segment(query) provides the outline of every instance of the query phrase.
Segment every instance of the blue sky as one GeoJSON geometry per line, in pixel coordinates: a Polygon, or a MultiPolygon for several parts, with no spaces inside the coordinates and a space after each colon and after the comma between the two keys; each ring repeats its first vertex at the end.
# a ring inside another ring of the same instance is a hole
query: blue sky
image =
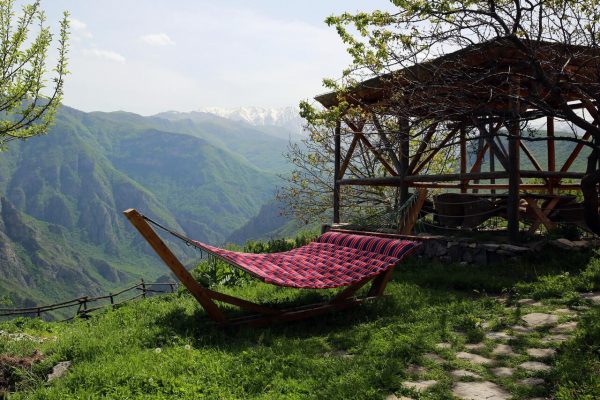
{"type": "Polygon", "coordinates": [[[65,87],[64,104],[86,111],[99,110],[105,111],[124,110],[146,115],[169,110],[188,111],[210,106],[231,107],[254,105],[268,107],[295,105],[300,101],[322,92],[322,77],[338,77],[350,60],[334,29],[328,27],[322,22],[327,16],[345,11],[392,9],[388,0],[315,0],[293,1],[258,0],[254,1],[230,0],[214,1],[192,0],[41,0],[50,23],[56,25],[62,11],[69,10],[72,18],[72,33],[70,57],[70,74],[65,87]]]}

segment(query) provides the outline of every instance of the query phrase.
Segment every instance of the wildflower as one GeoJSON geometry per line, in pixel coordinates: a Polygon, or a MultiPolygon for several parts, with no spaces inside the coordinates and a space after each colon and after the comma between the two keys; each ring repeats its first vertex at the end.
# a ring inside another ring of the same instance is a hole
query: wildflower
{"type": "Polygon", "coordinates": [[[151,376],[148,380],[148,381],[151,385],[154,381],[152,377],[151,376]]]}
{"type": "Polygon", "coordinates": [[[191,346],[188,344],[187,343],[184,347],[185,350],[191,350],[191,346]]]}
{"type": "Polygon", "coordinates": [[[154,350],[156,354],[157,353],[158,354],[162,352],[162,349],[159,347],[154,350]]]}

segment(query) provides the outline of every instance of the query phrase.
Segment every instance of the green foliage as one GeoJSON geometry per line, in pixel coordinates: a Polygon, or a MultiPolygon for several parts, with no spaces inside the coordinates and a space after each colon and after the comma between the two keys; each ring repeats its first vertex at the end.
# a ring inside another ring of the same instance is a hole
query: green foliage
{"type": "Polygon", "coordinates": [[[63,93],[64,78],[67,73],[67,43],[69,26],[68,13],[64,12],[64,17],[60,23],[60,32],[58,40],[58,58],[54,71],[55,75],[49,96],[43,93],[46,86],[47,62],[48,52],[52,44],[52,35],[46,23],[45,13],[40,8],[40,0],[23,6],[21,13],[17,16],[13,10],[14,0],[0,0],[0,58],[2,62],[0,66],[0,85],[1,89],[0,104],[0,150],[11,139],[23,139],[45,133],[53,121],[63,93]],[[38,29],[31,37],[32,29],[38,29]]]}
{"type": "MultiPolygon", "coordinates": [[[[128,304],[116,310],[102,313],[89,320],[63,324],[24,319],[0,325],[0,330],[25,333],[52,339],[41,342],[0,340],[0,354],[29,355],[37,348],[47,357],[18,383],[13,399],[78,399],[82,398],[181,399],[213,398],[234,399],[306,398],[311,399],[336,398],[368,399],[383,398],[392,392],[401,397],[415,394],[402,387],[402,382],[412,378],[407,372],[408,366],[416,363],[427,366],[427,378],[441,382],[430,392],[421,393],[421,398],[451,398],[447,368],[463,368],[464,364],[449,357],[446,366],[427,360],[426,353],[437,351],[436,344],[443,340],[459,347],[466,342],[482,339],[482,321],[506,325],[520,316],[480,293],[497,287],[492,282],[499,274],[508,290],[521,281],[520,292],[545,283],[530,272],[537,270],[540,276],[563,273],[558,266],[569,271],[569,279],[579,279],[581,286],[596,287],[600,255],[576,254],[557,261],[531,260],[523,264],[520,274],[517,265],[497,265],[492,268],[452,265],[443,270],[433,263],[414,259],[396,270],[386,298],[354,309],[300,322],[276,325],[261,329],[224,330],[210,323],[189,293],[172,294],[128,304]],[[74,364],[66,376],[50,384],[43,379],[55,363],[70,359],[74,364]],[[444,286],[444,279],[457,275],[444,286]]],[[[560,399],[595,399],[598,395],[600,364],[600,310],[597,306],[582,316],[574,337],[560,348],[553,372],[545,377],[549,385],[536,389],[535,395],[560,399]]],[[[293,306],[330,298],[336,291],[302,291],[262,284],[254,280],[241,286],[219,288],[225,292],[265,304],[293,306]]],[[[275,241],[245,248],[268,250],[291,245],[275,241]]],[[[517,399],[532,397],[521,388],[508,387],[517,399]]],[[[475,371],[492,380],[498,379],[481,368],[475,371]]]]}

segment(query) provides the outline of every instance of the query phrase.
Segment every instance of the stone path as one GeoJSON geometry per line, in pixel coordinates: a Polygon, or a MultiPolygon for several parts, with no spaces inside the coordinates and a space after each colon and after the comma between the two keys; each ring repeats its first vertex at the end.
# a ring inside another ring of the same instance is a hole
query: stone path
{"type": "MultiPolygon", "coordinates": [[[[431,371],[420,365],[411,365],[406,372],[414,378],[428,378],[427,374],[433,373],[433,369],[447,368],[455,365],[454,369],[449,369],[445,372],[453,382],[451,392],[457,399],[470,400],[509,400],[513,395],[503,386],[508,380],[523,390],[531,390],[533,394],[539,394],[539,390],[549,383],[543,378],[552,368],[552,363],[557,353],[556,347],[568,339],[577,328],[576,318],[579,312],[586,309],[560,308],[549,311],[552,307],[531,299],[523,299],[518,302],[526,310],[535,311],[542,307],[546,312],[532,312],[523,314],[521,323],[487,332],[483,342],[468,344],[441,342],[434,345],[434,352],[425,353],[422,357],[437,364],[431,371]],[[523,343],[528,343],[532,340],[539,345],[522,348],[523,343]],[[456,361],[460,361],[460,367],[456,368],[456,361]],[[443,358],[435,352],[443,354],[443,358]]],[[[439,382],[430,378],[429,380],[408,380],[402,383],[403,387],[418,392],[428,391],[439,382]]],[[[588,301],[600,304],[600,293],[581,294],[588,301]]],[[[412,400],[407,397],[401,397],[391,394],[385,400],[412,400]]],[[[482,324],[488,331],[490,326],[504,326],[486,321],[482,324]]],[[[511,313],[508,306],[506,312],[511,313]]],[[[530,396],[530,400],[538,399],[530,396]]],[[[457,335],[461,340],[460,331],[457,335]]]]}

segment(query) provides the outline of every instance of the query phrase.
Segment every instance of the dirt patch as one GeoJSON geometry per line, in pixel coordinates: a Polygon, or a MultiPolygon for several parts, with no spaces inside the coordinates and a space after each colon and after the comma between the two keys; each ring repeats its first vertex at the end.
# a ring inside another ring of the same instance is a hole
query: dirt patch
{"type": "Polygon", "coordinates": [[[42,353],[35,351],[31,356],[25,357],[19,357],[3,355],[0,355],[0,397],[5,393],[13,391],[19,377],[17,370],[31,370],[32,366],[43,359],[42,353]]]}

